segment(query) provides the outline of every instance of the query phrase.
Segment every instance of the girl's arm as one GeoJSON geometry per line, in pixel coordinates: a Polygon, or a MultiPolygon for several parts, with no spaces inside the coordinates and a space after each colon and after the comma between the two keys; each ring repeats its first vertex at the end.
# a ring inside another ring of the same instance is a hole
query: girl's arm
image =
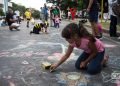
{"type": "Polygon", "coordinates": [[[89,41],[88,46],[91,51],[90,55],[89,55],[88,59],[85,60],[85,63],[87,63],[96,56],[96,55],[98,51],[97,50],[97,46],[96,48],[95,42],[90,42],[89,41]]]}
{"type": "Polygon", "coordinates": [[[69,45],[65,55],[63,56],[57,64],[58,67],[60,65],[68,59],[73,50],[73,47],[69,45]]]}

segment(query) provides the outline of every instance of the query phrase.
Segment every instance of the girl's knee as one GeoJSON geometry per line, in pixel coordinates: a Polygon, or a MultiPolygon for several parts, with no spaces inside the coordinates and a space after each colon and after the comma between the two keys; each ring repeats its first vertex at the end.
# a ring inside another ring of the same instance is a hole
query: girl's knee
{"type": "Polygon", "coordinates": [[[80,64],[76,62],[75,64],[75,68],[78,69],[80,69],[80,64]]]}
{"type": "Polygon", "coordinates": [[[101,68],[97,67],[88,67],[87,70],[88,73],[92,75],[93,75],[97,74],[101,72],[101,68]]]}

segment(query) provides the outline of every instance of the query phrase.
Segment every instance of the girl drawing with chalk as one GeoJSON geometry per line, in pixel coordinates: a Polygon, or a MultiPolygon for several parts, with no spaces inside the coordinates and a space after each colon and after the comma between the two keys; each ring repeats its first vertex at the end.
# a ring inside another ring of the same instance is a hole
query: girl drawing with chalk
{"type": "Polygon", "coordinates": [[[100,73],[101,70],[103,65],[107,62],[108,58],[109,57],[104,57],[105,52],[105,48],[103,43],[98,39],[96,38],[88,32],[82,24],[76,25],[78,24],[72,23],[68,24],[62,31],[62,37],[65,38],[65,39],[69,44],[68,48],[66,52],[63,56],[58,63],[52,64],[50,68],[51,73],[53,71],[64,62],[68,59],[74,48],[75,47],[79,49],[80,49],[84,50],[82,54],[80,55],[75,64],[75,67],[80,70],[83,69],[84,69],[90,74],[95,74],[100,73]]]}

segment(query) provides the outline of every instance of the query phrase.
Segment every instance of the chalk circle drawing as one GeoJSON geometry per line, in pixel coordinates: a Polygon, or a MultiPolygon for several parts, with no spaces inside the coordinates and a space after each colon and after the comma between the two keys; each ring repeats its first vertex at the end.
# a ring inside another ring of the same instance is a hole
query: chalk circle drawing
{"type": "Polygon", "coordinates": [[[109,64],[111,68],[120,69],[120,58],[116,56],[110,56],[110,57],[108,61],[108,66],[109,64]]]}
{"type": "Polygon", "coordinates": [[[105,83],[110,82],[112,80],[111,76],[112,75],[105,72],[101,72],[102,77],[102,81],[105,83]]]}
{"type": "Polygon", "coordinates": [[[24,61],[21,63],[26,65],[29,64],[28,62],[24,60],[24,61]]]}
{"type": "Polygon", "coordinates": [[[80,79],[80,76],[75,74],[70,74],[72,75],[67,75],[67,78],[71,80],[76,80],[80,79]]]}
{"type": "MultiPolygon", "coordinates": [[[[86,84],[88,83],[86,82],[88,82],[83,74],[76,72],[70,72],[66,73],[62,72],[60,74],[56,74],[56,76],[58,79],[59,84],[60,82],[65,84],[65,83],[69,86],[78,86],[78,83],[80,86],[80,82],[86,84]]],[[[86,85],[85,84],[85,86],[86,86],[86,85]]]]}
{"type": "MultiPolygon", "coordinates": [[[[102,77],[102,81],[105,83],[112,83],[117,84],[117,80],[118,81],[120,80],[112,79],[111,74],[109,74],[105,72],[101,72],[102,77]]],[[[114,73],[117,71],[115,71],[111,72],[114,73]]],[[[119,72],[117,72],[117,73],[118,73],[119,72]]],[[[120,84],[118,85],[119,86],[120,84]]]]}

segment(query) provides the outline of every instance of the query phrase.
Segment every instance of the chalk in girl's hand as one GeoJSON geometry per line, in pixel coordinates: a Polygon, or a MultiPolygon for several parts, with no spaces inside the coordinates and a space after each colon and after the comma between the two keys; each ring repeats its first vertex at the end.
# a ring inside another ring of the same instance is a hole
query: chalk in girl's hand
{"type": "Polygon", "coordinates": [[[51,65],[51,63],[47,62],[43,62],[42,65],[43,68],[46,69],[50,69],[51,65]]]}

